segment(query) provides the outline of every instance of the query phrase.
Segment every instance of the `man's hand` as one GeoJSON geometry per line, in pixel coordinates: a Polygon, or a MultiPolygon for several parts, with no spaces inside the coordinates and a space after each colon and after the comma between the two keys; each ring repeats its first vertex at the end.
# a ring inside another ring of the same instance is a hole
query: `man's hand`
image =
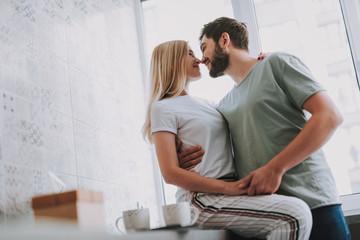
{"type": "Polygon", "coordinates": [[[242,188],[248,187],[247,195],[250,196],[267,194],[271,194],[275,193],[278,189],[280,185],[282,178],[283,174],[282,172],[278,172],[273,169],[270,166],[266,165],[264,166],[259,168],[251,172],[247,177],[240,180],[239,181],[240,187],[244,187],[242,188]]]}
{"type": "Polygon", "coordinates": [[[205,152],[202,149],[200,145],[195,146],[188,149],[182,152],[180,152],[182,143],[180,139],[177,139],[176,142],[177,154],[180,168],[184,169],[189,170],[193,168],[202,161],[202,158],[205,152]]]}

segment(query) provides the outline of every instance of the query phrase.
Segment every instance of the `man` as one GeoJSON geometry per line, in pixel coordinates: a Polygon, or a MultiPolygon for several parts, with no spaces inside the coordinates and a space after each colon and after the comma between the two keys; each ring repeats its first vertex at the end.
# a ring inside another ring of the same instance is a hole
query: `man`
{"type": "MultiPolygon", "coordinates": [[[[248,196],[275,193],[299,197],[307,203],[312,210],[313,220],[313,228],[310,239],[350,239],[349,231],[343,214],[332,174],[327,164],[321,148],[328,140],[343,120],[338,110],[322,86],[315,80],[307,67],[296,57],[286,53],[272,53],[263,60],[259,60],[250,56],[248,50],[248,33],[245,24],[229,18],[221,17],[205,25],[200,35],[201,49],[203,56],[202,62],[207,66],[210,76],[214,78],[226,74],[232,78],[237,85],[219,102],[218,111],[224,116],[228,123],[232,139],[235,165],[239,178],[243,178],[242,186],[248,189],[248,196]],[[305,112],[311,113],[311,117],[307,119],[305,112]]],[[[196,151],[192,149],[178,155],[180,164],[184,168],[188,168],[201,161],[201,153],[196,151]]]]}

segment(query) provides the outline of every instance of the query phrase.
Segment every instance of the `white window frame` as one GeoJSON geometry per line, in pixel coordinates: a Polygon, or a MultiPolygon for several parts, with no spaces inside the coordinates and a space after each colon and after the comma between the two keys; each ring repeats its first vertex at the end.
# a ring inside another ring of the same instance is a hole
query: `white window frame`
{"type": "Polygon", "coordinates": [[[360,0],[354,1],[343,0],[339,0],[342,12],[348,39],[355,71],[357,79],[358,86],[360,91],[360,33],[360,0]]]}
{"type": "MultiPolygon", "coordinates": [[[[261,43],[258,28],[255,8],[253,0],[232,0],[232,4],[234,13],[234,17],[238,20],[242,22],[246,22],[248,27],[249,35],[249,51],[252,56],[257,56],[258,53],[261,52],[261,43]]],[[[360,193],[345,195],[339,196],[342,203],[342,208],[345,216],[358,215],[360,214],[360,193]]],[[[355,30],[360,31],[358,29],[360,25],[356,16],[354,12],[356,8],[350,4],[354,4],[354,1],[340,0],[342,7],[346,9],[346,11],[343,11],[344,19],[346,21],[346,25],[352,27],[354,32],[355,30]]],[[[353,59],[355,63],[354,66],[357,66],[357,75],[359,80],[360,61],[360,45],[355,46],[360,40],[355,38],[348,41],[353,41],[353,47],[351,48],[353,59]]],[[[349,31],[348,34],[349,37],[349,31]]]]}
{"type": "Polygon", "coordinates": [[[257,19],[254,5],[252,0],[232,0],[232,3],[234,15],[235,19],[242,22],[246,23],[248,32],[249,34],[249,52],[251,56],[256,57],[257,57],[261,50],[261,44],[258,29],[257,19]]]}
{"type": "MultiPolygon", "coordinates": [[[[134,8],[136,18],[137,26],[137,30],[139,42],[139,47],[140,53],[143,57],[141,59],[141,63],[142,75],[144,90],[144,102],[145,106],[148,98],[149,81],[147,81],[146,66],[146,58],[147,60],[146,53],[147,53],[146,48],[144,33],[145,32],[144,25],[144,19],[142,6],[140,1],[135,1],[135,10],[134,8]]],[[[160,170],[156,156],[155,150],[153,146],[149,145],[149,149],[148,149],[151,154],[153,165],[153,170],[155,186],[155,191],[157,202],[157,211],[158,219],[154,220],[159,221],[153,225],[157,226],[162,226],[165,224],[162,213],[161,206],[165,205],[165,200],[163,182],[160,170]]],[[[141,1],[147,1],[143,0],[141,1]]]]}

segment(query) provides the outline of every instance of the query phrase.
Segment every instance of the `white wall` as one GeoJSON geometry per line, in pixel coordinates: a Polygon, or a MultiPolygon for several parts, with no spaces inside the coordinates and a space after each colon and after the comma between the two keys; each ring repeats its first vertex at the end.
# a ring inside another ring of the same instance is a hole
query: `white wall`
{"type": "Polygon", "coordinates": [[[84,188],[102,191],[105,198],[104,204],[108,229],[114,230],[114,222],[124,209],[136,208],[136,202],[145,207],[150,207],[154,217],[157,211],[154,177],[150,150],[142,138],[140,132],[144,117],[145,105],[143,84],[144,70],[142,43],[139,28],[140,2],[131,0],[114,0],[110,1],[84,0],[65,1],[55,0],[19,1],[5,0],[0,2],[0,210],[0,225],[5,225],[14,219],[33,221],[33,215],[30,204],[31,197],[35,195],[55,192],[47,171],[53,171],[66,185],[66,190],[84,188]]]}

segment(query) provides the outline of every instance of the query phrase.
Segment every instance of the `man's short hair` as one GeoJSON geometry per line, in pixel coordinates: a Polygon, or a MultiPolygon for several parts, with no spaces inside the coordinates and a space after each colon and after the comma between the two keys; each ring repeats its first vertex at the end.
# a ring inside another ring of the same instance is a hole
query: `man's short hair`
{"type": "Polygon", "coordinates": [[[248,50],[248,33],[247,28],[245,23],[237,21],[238,20],[226,17],[220,17],[209,23],[204,25],[203,29],[201,30],[201,34],[199,40],[201,41],[204,35],[208,38],[212,39],[217,43],[224,32],[228,33],[230,37],[232,44],[236,47],[242,49],[248,50]]]}

